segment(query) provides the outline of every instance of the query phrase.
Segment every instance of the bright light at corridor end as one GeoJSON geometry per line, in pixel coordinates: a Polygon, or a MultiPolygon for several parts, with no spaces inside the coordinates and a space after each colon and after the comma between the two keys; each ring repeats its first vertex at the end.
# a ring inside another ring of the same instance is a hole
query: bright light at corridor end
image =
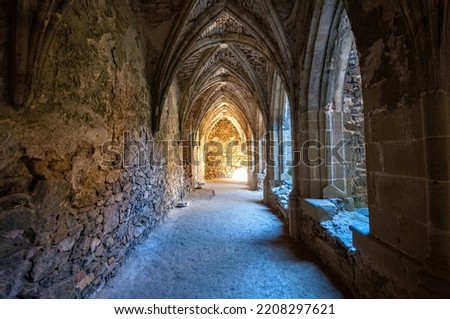
{"type": "Polygon", "coordinates": [[[232,180],[237,181],[247,182],[248,180],[247,169],[243,167],[238,169],[232,174],[232,180]]]}

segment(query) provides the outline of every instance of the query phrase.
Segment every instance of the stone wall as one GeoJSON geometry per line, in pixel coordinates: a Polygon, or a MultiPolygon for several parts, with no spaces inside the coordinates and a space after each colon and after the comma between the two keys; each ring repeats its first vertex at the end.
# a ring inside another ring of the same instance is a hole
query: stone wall
{"type": "Polygon", "coordinates": [[[231,178],[233,174],[237,169],[242,167],[242,162],[247,160],[247,155],[242,153],[241,147],[244,142],[241,139],[239,133],[234,125],[228,119],[222,119],[213,127],[207,139],[207,143],[211,146],[205,151],[209,154],[205,160],[205,179],[226,178],[231,178]],[[220,144],[222,149],[215,147],[216,143],[220,144]]]}
{"type": "Polygon", "coordinates": [[[346,147],[346,160],[348,164],[346,176],[347,191],[348,195],[354,198],[356,206],[363,207],[367,207],[367,186],[366,165],[364,127],[364,107],[363,102],[361,73],[359,63],[358,55],[355,42],[349,55],[348,66],[346,72],[343,96],[344,128],[344,136],[347,142],[346,147]]]}
{"type": "MultiPolygon", "coordinates": [[[[448,157],[448,146],[448,109],[449,101],[444,86],[448,84],[439,73],[446,67],[446,60],[432,48],[440,47],[445,35],[444,5],[443,1],[433,1],[433,6],[442,16],[435,15],[417,6],[400,6],[391,2],[365,0],[361,1],[344,1],[352,26],[360,56],[361,75],[363,80],[368,186],[369,228],[352,228],[354,253],[336,244],[334,238],[320,227],[318,220],[310,218],[299,196],[291,196],[290,207],[290,232],[293,237],[302,239],[321,256],[323,260],[341,276],[357,297],[448,297],[450,292],[449,277],[450,252],[449,248],[450,229],[448,221],[448,162],[441,160],[448,157]]],[[[331,13],[328,6],[339,2],[326,1],[319,15],[331,13]]],[[[310,197],[311,192],[305,192],[300,180],[299,195],[305,197],[310,197]]]]}
{"type": "MultiPolygon", "coordinates": [[[[366,141],[370,219],[370,233],[367,237],[375,243],[379,241],[391,248],[390,255],[398,256],[397,260],[411,258],[424,265],[431,248],[436,246],[428,243],[428,238],[433,229],[430,225],[434,212],[446,211],[445,205],[429,211],[431,194],[427,188],[427,178],[425,174],[428,168],[426,152],[427,137],[425,124],[428,114],[437,114],[439,118],[433,118],[433,127],[446,127],[445,105],[439,102],[431,104],[437,109],[423,107],[422,95],[432,91],[437,87],[436,80],[440,78],[435,73],[440,69],[434,66],[440,61],[428,49],[437,45],[436,38],[431,33],[440,31],[432,29],[441,24],[437,23],[432,28],[423,22],[428,12],[414,11],[418,8],[411,7],[405,12],[393,3],[383,2],[372,3],[366,2],[347,4],[348,14],[352,23],[360,58],[361,73],[363,81],[365,122],[367,127],[366,141]],[[421,44],[417,51],[410,50],[416,41],[421,44]],[[415,20],[420,14],[422,18],[415,20]]],[[[372,248],[356,242],[356,247],[368,257],[380,264],[389,258],[372,248]]],[[[433,152],[432,158],[439,159],[439,153],[433,152]]],[[[439,235],[442,241],[447,237],[439,235]]],[[[440,256],[449,255],[439,252],[440,256]]],[[[442,148],[444,155],[447,148],[442,148]]],[[[440,6],[436,1],[436,9],[440,6]]],[[[446,136],[441,132],[439,136],[446,136]]]]}
{"type": "Polygon", "coordinates": [[[8,29],[9,24],[7,18],[7,14],[0,5],[0,68],[3,72],[0,72],[0,96],[5,96],[7,92],[5,92],[7,80],[8,72],[7,74],[8,64],[7,58],[8,56],[8,52],[7,50],[9,30],[8,29]]]}
{"type": "Polygon", "coordinates": [[[45,64],[41,88],[36,107],[19,113],[5,103],[0,104],[0,136],[2,143],[0,156],[0,298],[69,298],[90,296],[112,276],[127,254],[152,228],[160,222],[179,197],[182,178],[173,148],[152,146],[165,146],[177,132],[177,87],[172,87],[164,109],[161,131],[155,136],[151,134],[149,105],[150,99],[145,61],[146,47],[139,29],[134,23],[138,20],[124,2],[81,2],[77,1],[58,32],[45,64]]]}
{"type": "MultiPolygon", "coordinates": [[[[415,283],[417,280],[417,273],[419,266],[416,262],[410,259],[402,259],[402,266],[398,267],[394,266],[390,257],[376,264],[359,251],[348,247],[343,244],[341,238],[331,233],[318,223],[317,219],[303,214],[298,221],[299,225],[303,230],[301,238],[320,258],[343,282],[351,291],[353,295],[362,298],[397,298],[420,298],[424,296],[415,283]]],[[[371,247],[381,255],[387,250],[383,245],[371,247]]]]}
{"type": "Polygon", "coordinates": [[[271,184],[268,204],[272,211],[276,213],[285,223],[289,224],[289,209],[288,205],[289,201],[289,197],[292,190],[292,180],[286,179],[288,180],[276,181],[271,181],[271,184]]]}

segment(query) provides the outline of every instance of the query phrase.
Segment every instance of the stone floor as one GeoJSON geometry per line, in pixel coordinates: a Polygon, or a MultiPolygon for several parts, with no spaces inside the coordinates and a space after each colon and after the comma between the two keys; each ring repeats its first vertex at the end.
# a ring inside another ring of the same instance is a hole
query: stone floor
{"type": "Polygon", "coordinates": [[[245,185],[222,181],[210,182],[203,190],[195,192],[189,202],[189,207],[171,211],[164,224],[154,231],[146,241],[136,248],[124,266],[96,297],[100,298],[153,299],[225,299],[232,298],[269,299],[342,298],[351,297],[338,281],[330,274],[308,249],[290,239],[285,225],[261,203],[262,193],[249,191],[245,185]]]}

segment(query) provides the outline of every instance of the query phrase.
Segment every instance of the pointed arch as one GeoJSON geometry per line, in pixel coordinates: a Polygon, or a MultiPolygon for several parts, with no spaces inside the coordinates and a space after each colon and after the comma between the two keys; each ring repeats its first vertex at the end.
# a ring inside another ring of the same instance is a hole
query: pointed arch
{"type": "Polygon", "coordinates": [[[153,115],[153,129],[157,130],[159,126],[158,119],[159,110],[166,94],[170,83],[174,79],[177,72],[187,54],[193,50],[199,37],[207,28],[210,24],[221,16],[225,12],[241,23],[247,29],[248,29],[258,42],[264,47],[265,55],[270,56],[270,61],[274,61],[276,69],[281,70],[285,64],[282,60],[275,42],[270,36],[266,36],[271,33],[257,19],[241,9],[231,2],[214,5],[210,7],[203,12],[196,19],[195,24],[190,24],[189,21],[185,21],[185,27],[181,29],[177,29],[175,39],[171,41],[173,45],[165,56],[164,61],[157,75],[159,85],[154,95],[152,111],[153,115]]]}

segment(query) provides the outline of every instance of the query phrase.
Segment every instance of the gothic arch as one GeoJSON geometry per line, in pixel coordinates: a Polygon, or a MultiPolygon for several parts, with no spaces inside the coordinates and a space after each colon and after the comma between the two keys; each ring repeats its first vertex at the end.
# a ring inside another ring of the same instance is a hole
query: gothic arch
{"type": "MultiPolygon", "coordinates": [[[[224,1],[217,4],[204,8],[203,12],[195,7],[191,7],[191,14],[184,16],[184,26],[176,28],[176,35],[172,36],[170,41],[171,45],[168,49],[161,67],[158,78],[160,78],[158,91],[154,100],[153,105],[154,119],[157,120],[158,108],[163,100],[169,83],[173,80],[185,60],[195,52],[199,52],[199,50],[207,50],[213,45],[210,41],[202,40],[202,36],[214,22],[221,18],[224,14],[229,16],[239,24],[245,32],[242,41],[232,32],[227,31],[225,35],[218,36],[214,35],[209,35],[210,40],[217,45],[221,43],[230,41],[230,46],[234,46],[234,51],[239,55],[246,69],[246,73],[255,81],[251,71],[245,58],[244,60],[241,51],[235,47],[238,44],[246,46],[264,56],[267,61],[274,61],[275,68],[279,70],[284,70],[283,66],[290,64],[286,61],[287,53],[285,46],[280,47],[274,39],[273,33],[270,26],[274,18],[272,14],[264,14],[265,6],[261,6],[258,1],[254,2],[259,4],[253,8],[258,7],[260,11],[256,16],[267,17],[271,21],[267,22],[265,18],[260,21],[254,17],[254,15],[248,11],[250,7],[241,7],[232,1],[224,1]],[[258,45],[258,49],[256,51],[254,45],[258,45]],[[195,18],[195,24],[191,23],[195,18]],[[179,40],[184,37],[183,41],[179,40]]],[[[260,84],[256,86],[256,91],[261,91],[260,84]]],[[[260,97],[259,103],[264,103],[265,99],[260,97]]],[[[157,130],[158,123],[154,123],[154,130],[157,130]]],[[[281,72],[283,78],[285,78],[284,72],[281,72]]]]}
{"type": "Polygon", "coordinates": [[[75,0],[66,0],[52,1],[50,0],[40,1],[38,5],[30,1],[21,0],[16,2],[13,12],[15,24],[12,30],[11,61],[9,91],[10,98],[17,108],[32,107],[35,100],[35,95],[38,90],[45,61],[53,39],[55,35],[62,23],[66,14],[73,4],[75,0]]]}

